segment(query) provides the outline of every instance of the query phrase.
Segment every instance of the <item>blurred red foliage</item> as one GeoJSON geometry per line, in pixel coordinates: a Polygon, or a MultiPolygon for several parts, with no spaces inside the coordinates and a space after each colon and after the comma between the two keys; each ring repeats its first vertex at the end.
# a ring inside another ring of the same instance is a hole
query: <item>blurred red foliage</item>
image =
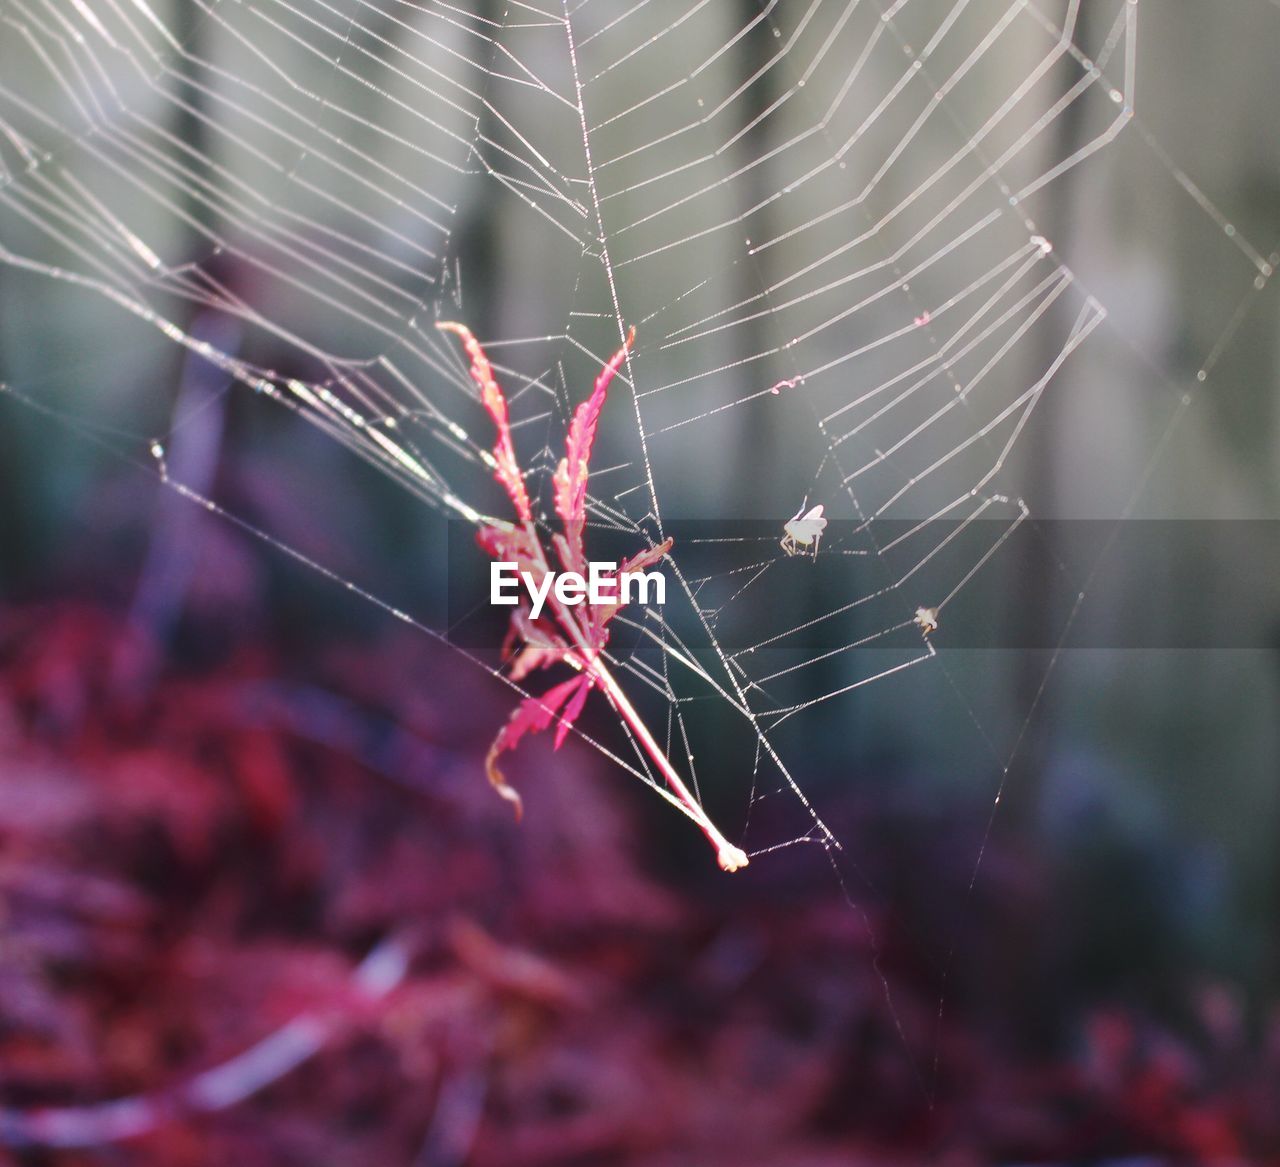
{"type": "MultiPolygon", "coordinates": [[[[1112,1003],[1060,1019],[1066,1045],[1029,1054],[999,1026],[1002,949],[975,923],[944,986],[909,938],[932,922],[873,896],[851,909],[818,854],[802,877],[796,850],[737,875],[676,884],[652,870],[630,792],[586,750],[566,749],[526,791],[531,811],[517,828],[483,779],[483,756],[503,694],[420,636],[355,647],[320,646],[302,666],[260,643],[227,644],[218,664],[178,667],[107,611],[55,603],[8,610],[0,624],[0,736],[4,761],[0,821],[0,1091],[0,1158],[62,1167],[105,1161],[99,1142],[127,1134],[115,1161],[156,1167],[316,1165],[787,1165],[1040,1163],[1145,1156],[1156,1162],[1280,1163],[1280,1020],[1259,1046],[1225,990],[1186,991],[1197,1021],[1195,1041],[1112,1003]]],[[[995,850],[987,867],[996,881],[1035,885],[1034,862],[995,850]]],[[[849,848],[874,847],[875,826],[851,814],[849,848]]],[[[1042,950],[1050,930],[1032,925],[1024,946],[1042,950]]],[[[1029,987],[1030,999],[1052,1010],[1052,989],[1029,987]]],[[[921,840],[919,855],[946,848],[941,836],[921,840]]]]}

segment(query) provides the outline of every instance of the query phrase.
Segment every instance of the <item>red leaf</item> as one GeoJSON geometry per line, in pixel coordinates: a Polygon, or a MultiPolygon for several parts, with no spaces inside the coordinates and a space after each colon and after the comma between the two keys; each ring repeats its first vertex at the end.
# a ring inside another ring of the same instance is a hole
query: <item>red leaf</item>
{"type": "Polygon", "coordinates": [[[527,610],[523,607],[513,613],[508,640],[517,638],[524,644],[520,651],[513,653],[504,642],[504,659],[512,660],[510,674],[512,680],[519,681],[536,669],[545,668],[565,660],[571,648],[556,630],[543,621],[534,622],[529,616],[527,610]]]}
{"type": "Polygon", "coordinates": [[[523,602],[512,614],[510,625],[502,647],[502,659],[511,661],[510,675],[512,680],[519,681],[537,668],[545,668],[564,660],[570,648],[554,626],[543,620],[532,621],[527,605],[523,602]],[[518,640],[524,647],[517,652],[514,646],[518,640]]]}
{"type": "MultiPolygon", "coordinates": [[[[668,554],[673,544],[673,538],[669,537],[661,543],[640,552],[622,562],[614,576],[615,582],[624,572],[642,571],[657,563],[668,554]]],[[[618,599],[615,591],[615,601],[606,605],[597,606],[591,609],[594,626],[602,636],[599,646],[601,649],[608,634],[604,627],[624,606],[618,599]]]]}
{"type": "Polygon", "coordinates": [[[516,562],[521,570],[537,574],[541,572],[537,560],[539,551],[527,530],[505,524],[480,527],[476,533],[477,544],[493,559],[506,562],[516,562]]]}
{"type": "Polygon", "coordinates": [[[619,568],[619,574],[632,571],[641,571],[657,563],[668,554],[674,542],[673,537],[669,537],[661,543],[647,549],[643,550],[623,561],[619,568]]]}
{"type": "Polygon", "coordinates": [[[590,461],[600,415],[607,396],[608,386],[625,359],[634,340],[635,330],[633,326],[628,332],[623,345],[598,375],[590,397],[577,408],[571,421],[566,440],[566,453],[554,475],[554,498],[556,511],[563,523],[569,554],[563,565],[568,570],[585,573],[585,558],[583,548],[583,531],[585,524],[585,503],[590,461]]]}
{"type": "Polygon", "coordinates": [[[505,398],[493,374],[491,366],[480,344],[466,326],[455,322],[438,322],[436,326],[439,330],[453,333],[460,338],[471,361],[470,375],[480,390],[482,403],[494,423],[497,433],[493,451],[495,477],[504,488],[522,522],[531,521],[532,513],[528,497],[511,438],[507,405],[505,398]]]}
{"type": "Polygon", "coordinates": [[[567,703],[557,726],[554,741],[554,748],[559,749],[568,733],[581,713],[588,695],[592,687],[592,677],[588,674],[567,703]]]}
{"type": "Polygon", "coordinates": [[[526,642],[525,647],[513,656],[509,675],[513,681],[521,681],[530,673],[539,668],[546,668],[563,660],[566,648],[562,643],[557,646],[526,642]]]}
{"type": "MultiPolygon", "coordinates": [[[[559,715],[554,745],[558,748],[585,705],[588,694],[597,683],[606,688],[615,685],[601,656],[609,638],[607,624],[623,605],[618,601],[595,606],[578,619],[557,604],[550,620],[534,623],[524,600],[515,608],[502,650],[503,659],[511,662],[511,677],[518,681],[537,669],[564,662],[584,670],[581,676],[556,686],[541,697],[524,698],[494,742],[485,762],[492,786],[520,812],[520,796],[506,782],[496,764],[497,757],[516,746],[526,733],[543,731],[559,715]],[[513,652],[516,641],[524,642],[521,650],[513,652]]],[[[459,335],[472,361],[471,373],[498,432],[493,454],[496,476],[510,495],[520,523],[492,522],[477,532],[478,544],[494,559],[517,562],[519,569],[542,583],[550,572],[542,537],[537,531],[511,440],[506,402],[481,345],[464,325],[442,321],[437,328],[459,335]]],[[[636,333],[630,327],[622,346],[597,375],[591,395],[575,409],[566,437],[565,455],[553,475],[554,505],[564,531],[551,534],[550,543],[564,570],[589,575],[583,542],[590,461],[608,388],[631,349],[636,333]]],[[[728,844],[701,811],[656,745],[646,746],[673,788],[698,819],[719,853],[721,865],[730,871],[746,863],[746,854],[728,844]]],[[[664,558],[673,542],[669,539],[626,560],[618,571],[640,571],[664,558]]],[[[629,706],[618,710],[628,722],[636,718],[629,706]]]]}
{"type": "Polygon", "coordinates": [[[496,764],[496,760],[501,754],[514,748],[527,733],[536,733],[545,730],[568,702],[556,739],[557,747],[580,712],[592,683],[591,675],[583,674],[556,685],[540,696],[530,696],[522,700],[495,739],[486,757],[486,769],[490,782],[503,798],[513,803],[518,818],[522,808],[519,794],[508,784],[496,764]]]}

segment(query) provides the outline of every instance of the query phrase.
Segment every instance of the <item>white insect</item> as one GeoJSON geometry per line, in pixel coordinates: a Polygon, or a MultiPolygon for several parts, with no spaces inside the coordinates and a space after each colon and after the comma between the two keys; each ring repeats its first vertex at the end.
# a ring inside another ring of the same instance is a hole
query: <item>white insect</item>
{"type": "Polygon", "coordinates": [[[805,512],[803,506],[794,517],[784,524],[785,535],[780,543],[782,550],[790,556],[800,553],[801,549],[812,546],[814,557],[817,553],[819,541],[828,521],[823,515],[824,509],[823,504],[819,504],[805,512]]]}
{"type": "Polygon", "coordinates": [[[921,630],[923,634],[927,635],[937,630],[938,624],[938,610],[935,606],[930,608],[918,607],[915,613],[914,622],[921,630]]]}

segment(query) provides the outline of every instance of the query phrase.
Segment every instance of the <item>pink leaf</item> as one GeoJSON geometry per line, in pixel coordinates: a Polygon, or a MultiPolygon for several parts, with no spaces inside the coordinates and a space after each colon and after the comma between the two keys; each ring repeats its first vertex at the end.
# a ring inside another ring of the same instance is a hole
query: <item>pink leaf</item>
{"type": "Polygon", "coordinates": [[[514,681],[521,681],[536,669],[545,668],[562,661],[566,650],[563,644],[555,646],[532,643],[526,643],[525,647],[513,656],[510,671],[510,678],[514,681]]]}
{"type": "Polygon", "coordinates": [[[641,551],[622,562],[619,568],[619,574],[627,572],[644,570],[660,561],[669,553],[674,541],[671,536],[661,543],[641,551]]]}
{"type": "Polygon", "coordinates": [[[482,404],[491,417],[497,432],[495,444],[492,452],[495,463],[495,476],[510,498],[518,516],[522,522],[531,521],[532,513],[526,489],[516,456],[511,436],[506,399],[493,374],[491,365],[480,344],[466,326],[455,322],[438,322],[436,326],[439,330],[453,333],[460,338],[471,361],[470,375],[480,390],[482,404]]]}
{"type": "Polygon", "coordinates": [[[516,562],[521,570],[541,574],[541,569],[538,565],[538,549],[527,530],[503,524],[482,527],[477,530],[476,537],[477,544],[492,558],[499,561],[516,562]]]}
{"type": "MultiPolygon", "coordinates": [[[[673,544],[673,538],[669,537],[661,543],[640,552],[622,562],[614,576],[615,581],[625,572],[642,571],[654,565],[667,555],[673,544]]],[[[593,625],[600,639],[598,647],[602,648],[608,636],[606,625],[624,607],[615,590],[613,602],[595,607],[591,610],[593,625]]]]}
{"type": "Polygon", "coordinates": [[[583,679],[578,689],[572,696],[566,705],[556,729],[554,740],[554,748],[559,749],[568,733],[581,713],[592,687],[593,681],[591,675],[587,674],[583,679]]]}
{"type": "Polygon", "coordinates": [[[585,563],[583,548],[583,531],[585,524],[585,504],[590,461],[600,415],[606,399],[609,384],[624,361],[634,341],[635,331],[633,326],[628,332],[623,345],[605,366],[597,377],[590,397],[577,408],[571,421],[566,440],[566,452],[554,475],[554,499],[556,512],[563,522],[569,557],[563,564],[567,570],[583,572],[585,563]]]}
{"type": "Polygon", "coordinates": [[[525,645],[519,652],[512,654],[510,643],[503,643],[503,658],[512,660],[510,675],[512,680],[519,681],[535,669],[542,668],[564,661],[571,648],[554,628],[541,620],[534,622],[530,617],[526,608],[520,607],[513,613],[507,641],[512,642],[518,638],[525,645]]]}
{"type": "MultiPolygon", "coordinates": [[[[580,712],[592,682],[591,676],[583,674],[556,685],[540,696],[530,696],[522,700],[495,739],[486,757],[486,769],[490,782],[501,796],[514,804],[517,816],[521,814],[522,806],[519,794],[507,782],[495,762],[500,755],[514,748],[527,733],[536,733],[546,729],[568,701],[569,707],[562,722],[566,733],[565,719],[570,726],[580,712]]],[[[557,733],[557,746],[564,735],[557,733]]]]}

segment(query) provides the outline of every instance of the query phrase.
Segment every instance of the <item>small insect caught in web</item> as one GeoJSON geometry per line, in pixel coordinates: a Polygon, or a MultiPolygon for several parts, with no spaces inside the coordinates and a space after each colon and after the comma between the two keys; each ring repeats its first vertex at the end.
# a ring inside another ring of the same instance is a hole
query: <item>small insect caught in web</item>
{"type": "Polygon", "coordinates": [[[828,521],[823,515],[825,505],[819,504],[806,511],[802,506],[795,516],[784,524],[785,534],[780,543],[781,549],[789,556],[800,554],[804,548],[812,547],[814,558],[817,554],[819,542],[828,521]]]}
{"type": "Polygon", "coordinates": [[[938,627],[938,607],[917,607],[913,621],[926,636],[936,631],[938,627]]]}

